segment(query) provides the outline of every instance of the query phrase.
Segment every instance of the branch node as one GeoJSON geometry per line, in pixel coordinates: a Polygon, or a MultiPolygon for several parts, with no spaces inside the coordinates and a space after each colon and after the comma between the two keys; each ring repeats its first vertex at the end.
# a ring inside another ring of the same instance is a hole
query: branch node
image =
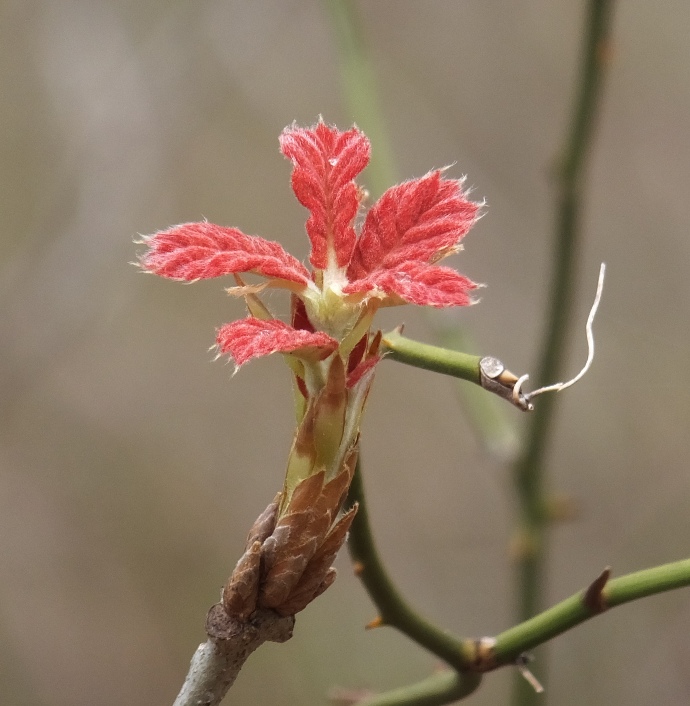
{"type": "Polygon", "coordinates": [[[468,666],[471,671],[481,673],[490,671],[499,666],[496,655],[496,639],[492,637],[483,637],[467,641],[465,647],[469,664],[468,666]]]}

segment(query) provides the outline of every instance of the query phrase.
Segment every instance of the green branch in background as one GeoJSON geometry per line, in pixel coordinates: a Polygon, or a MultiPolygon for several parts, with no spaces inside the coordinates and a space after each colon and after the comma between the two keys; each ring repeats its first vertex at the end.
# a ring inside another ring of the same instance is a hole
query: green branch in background
{"type": "Polygon", "coordinates": [[[369,182],[375,195],[380,196],[386,189],[397,181],[392,148],[379,102],[374,71],[366,51],[361,23],[356,3],[351,0],[326,0],[326,5],[331,15],[332,24],[338,42],[341,73],[346,104],[350,113],[350,119],[354,119],[376,147],[371,159],[367,173],[369,182]]]}
{"type": "Polygon", "coordinates": [[[382,693],[357,702],[357,706],[441,706],[461,700],[473,693],[479,685],[481,680],[481,674],[463,674],[453,671],[443,671],[435,674],[417,683],[382,693]]]}
{"type": "Polygon", "coordinates": [[[358,703],[362,706],[434,706],[459,701],[474,692],[480,684],[481,673],[505,666],[518,665],[527,652],[610,608],[659,593],[690,586],[690,558],[608,580],[611,572],[607,569],[585,589],[537,615],[491,638],[461,640],[430,624],[408,605],[389,576],[375,545],[370,525],[361,471],[358,463],[348,498],[348,505],[359,502],[359,510],[351,527],[348,545],[356,572],[379,612],[379,617],[370,625],[394,627],[443,660],[451,667],[451,671],[436,674],[419,682],[370,697],[358,703]]]}
{"type": "MultiPolygon", "coordinates": [[[[537,368],[537,386],[560,378],[566,346],[566,336],[570,323],[579,249],[581,193],[585,174],[586,158],[589,153],[602,85],[613,4],[612,0],[589,0],[584,34],[582,61],[569,134],[565,142],[557,178],[557,211],[554,238],[553,270],[547,299],[549,306],[543,344],[537,368]]],[[[517,619],[524,620],[534,615],[542,604],[546,533],[549,517],[545,510],[548,506],[544,484],[544,463],[548,441],[551,437],[556,399],[554,395],[547,395],[537,407],[529,421],[522,452],[516,461],[513,471],[519,506],[520,520],[515,542],[517,561],[517,619]]],[[[527,706],[543,702],[523,680],[518,678],[515,683],[513,700],[514,706],[527,706]]]]}
{"type": "Polygon", "coordinates": [[[572,596],[541,613],[497,635],[494,649],[498,665],[514,662],[519,655],[559,635],[606,610],[636,600],[667,591],[690,586],[690,558],[640,571],[608,580],[608,569],[584,591],[572,596]]]}

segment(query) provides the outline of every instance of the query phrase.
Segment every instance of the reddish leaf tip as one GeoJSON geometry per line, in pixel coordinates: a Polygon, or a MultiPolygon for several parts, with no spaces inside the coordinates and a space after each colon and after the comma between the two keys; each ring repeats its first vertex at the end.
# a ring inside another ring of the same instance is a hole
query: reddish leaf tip
{"type": "Polygon", "coordinates": [[[284,130],[280,137],[281,152],[293,163],[292,184],[293,190],[300,203],[310,211],[306,229],[312,245],[310,260],[315,269],[326,269],[332,261],[339,267],[347,267],[355,246],[356,238],[353,223],[359,206],[361,194],[353,179],[367,166],[370,155],[370,144],[368,139],[356,126],[344,132],[325,124],[321,118],[317,124],[309,128],[301,128],[293,124],[284,130]]]}

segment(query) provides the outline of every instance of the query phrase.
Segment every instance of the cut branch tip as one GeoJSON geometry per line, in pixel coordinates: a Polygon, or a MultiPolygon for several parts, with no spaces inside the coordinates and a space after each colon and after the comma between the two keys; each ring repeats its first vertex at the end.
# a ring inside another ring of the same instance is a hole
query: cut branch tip
{"type": "Polygon", "coordinates": [[[480,383],[483,388],[510,402],[523,411],[531,411],[533,407],[525,395],[520,392],[520,388],[527,376],[518,377],[508,370],[499,359],[492,356],[485,356],[479,361],[480,375],[480,383]]]}

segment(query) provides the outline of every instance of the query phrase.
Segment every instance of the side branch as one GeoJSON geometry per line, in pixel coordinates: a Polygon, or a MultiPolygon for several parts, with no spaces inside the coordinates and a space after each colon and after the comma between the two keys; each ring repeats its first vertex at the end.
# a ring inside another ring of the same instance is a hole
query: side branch
{"type": "Polygon", "coordinates": [[[488,671],[506,665],[514,664],[523,653],[546,642],[608,609],[642,598],[675,589],[690,586],[690,558],[633,573],[607,581],[609,574],[608,569],[593,581],[588,588],[566,599],[532,618],[504,631],[494,639],[484,638],[479,641],[466,643],[466,651],[478,650],[476,646],[484,647],[481,659],[475,659],[475,668],[481,671],[488,671]],[[491,640],[491,650],[486,650],[486,642],[491,640]]]}
{"type": "Polygon", "coordinates": [[[519,390],[526,376],[520,378],[508,371],[500,360],[491,356],[477,356],[412,340],[403,336],[400,327],[383,335],[381,346],[387,358],[412,366],[458,378],[475,384],[510,402],[523,411],[531,411],[532,407],[528,396],[519,390]]]}
{"type": "Polygon", "coordinates": [[[473,693],[479,685],[481,680],[481,674],[461,674],[451,670],[437,673],[417,683],[382,693],[357,702],[357,706],[440,706],[461,700],[473,693]]]}
{"type": "Polygon", "coordinates": [[[369,523],[361,470],[358,462],[348,498],[348,503],[358,502],[359,510],[352,524],[348,541],[348,547],[354,563],[355,571],[379,611],[379,618],[372,622],[369,627],[389,626],[394,627],[459,671],[466,670],[468,665],[464,652],[464,642],[431,624],[415,612],[400,594],[387,572],[376,548],[369,523]]]}
{"type": "Polygon", "coordinates": [[[370,528],[361,472],[358,465],[347,501],[359,503],[359,511],[352,525],[348,544],[357,575],[380,612],[380,617],[370,623],[369,627],[388,626],[396,628],[446,662],[453,670],[433,675],[417,683],[369,697],[357,703],[361,706],[434,706],[461,700],[479,687],[481,673],[505,666],[520,666],[525,653],[610,608],[645,597],[690,585],[690,559],[651,568],[610,580],[610,569],[606,569],[585,589],[534,617],[508,629],[494,638],[460,640],[428,623],[407,604],[388,575],[376,548],[370,528]]]}
{"type": "Polygon", "coordinates": [[[382,348],[389,359],[409,365],[455,377],[481,385],[480,357],[452,350],[418,342],[403,336],[400,327],[384,334],[382,340],[382,348]]]}

